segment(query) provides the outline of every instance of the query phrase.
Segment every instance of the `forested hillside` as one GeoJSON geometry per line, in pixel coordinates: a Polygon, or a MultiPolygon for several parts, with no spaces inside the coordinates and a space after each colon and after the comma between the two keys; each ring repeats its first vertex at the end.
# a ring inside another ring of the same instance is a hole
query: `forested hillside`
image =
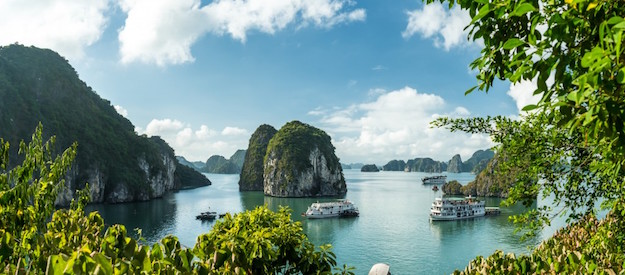
{"type": "MultiPolygon", "coordinates": [[[[39,122],[43,124],[44,138],[53,134],[57,136],[56,149],[67,148],[77,140],[78,144],[76,161],[69,174],[67,184],[69,188],[60,195],[59,204],[68,204],[74,190],[81,188],[88,181],[91,186],[92,200],[97,201],[117,202],[149,199],[160,196],[163,192],[174,188],[174,173],[179,165],[173,154],[173,150],[161,140],[156,141],[145,136],[138,136],[129,120],[118,114],[109,101],[103,99],[81,80],[75,71],[63,57],[50,50],[13,45],[0,48],[0,136],[12,144],[28,139],[39,122]]],[[[17,159],[17,145],[10,150],[11,159],[17,159]]],[[[208,179],[187,184],[196,185],[209,185],[208,179]]]]}

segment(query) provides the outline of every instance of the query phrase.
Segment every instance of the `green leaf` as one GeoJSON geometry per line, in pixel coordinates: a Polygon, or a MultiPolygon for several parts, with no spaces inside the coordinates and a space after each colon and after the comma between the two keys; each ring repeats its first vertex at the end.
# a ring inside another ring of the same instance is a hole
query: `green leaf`
{"type": "Polygon", "coordinates": [[[623,84],[625,84],[625,66],[618,71],[617,78],[616,78],[618,83],[623,84]]]}
{"type": "Polygon", "coordinates": [[[475,89],[479,87],[477,86],[473,86],[473,87],[469,89],[466,91],[465,92],[465,96],[469,94],[475,90],[475,89]]]}
{"type": "Polygon", "coordinates": [[[492,11],[489,4],[486,4],[479,10],[477,15],[474,17],[469,25],[471,25],[479,20],[485,16],[492,11]]]}
{"type": "Polygon", "coordinates": [[[523,107],[522,111],[530,111],[536,109],[538,106],[534,104],[528,104],[530,105],[525,105],[527,106],[523,107]]]}
{"type": "Polygon", "coordinates": [[[111,260],[105,256],[99,253],[95,253],[93,257],[96,262],[100,268],[104,270],[105,274],[113,274],[113,268],[111,262],[111,260]]]}
{"type": "Polygon", "coordinates": [[[510,38],[504,43],[503,48],[507,50],[513,49],[521,45],[525,44],[525,42],[517,38],[510,38]]]}
{"type": "Polygon", "coordinates": [[[532,4],[528,3],[521,3],[523,4],[518,5],[510,15],[512,17],[516,16],[520,16],[532,11],[536,11],[536,9],[532,4]]]}

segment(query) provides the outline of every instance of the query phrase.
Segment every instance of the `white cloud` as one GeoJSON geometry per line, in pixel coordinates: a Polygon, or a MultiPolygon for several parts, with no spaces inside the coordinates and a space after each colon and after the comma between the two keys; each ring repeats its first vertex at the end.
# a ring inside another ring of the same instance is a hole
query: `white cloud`
{"type": "Polygon", "coordinates": [[[32,45],[43,48],[49,48],[70,59],[78,59],[84,57],[84,48],[98,41],[107,23],[107,19],[104,14],[109,8],[109,0],[76,1],[56,0],[1,0],[0,5],[0,45],[5,45],[17,42],[26,45],[32,45]]]}
{"type": "Polygon", "coordinates": [[[118,113],[123,116],[127,118],[128,116],[128,111],[126,109],[119,105],[114,105],[114,108],[117,112],[118,113]]]}
{"type": "Polygon", "coordinates": [[[207,33],[219,35],[229,35],[235,39],[245,42],[250,31],[257,31],[272,34],[293,24],[303,27],[310,25],[326,28],[345,22],[362,21],[367,17],[364,9],[349,9],[355,4],[350,0],[320,0],[312,1],[290,0],[216,0],[202,7],[200,0],[120,0],[121,9],[128,15],[124,27],[119,31],[120,49],[123,63],[135,62],[155,63],[161,66],[194,61],[190,48],[198,38],[207,33]]]}
{"type": "Polygon", "coordinates": [[[446,50],[456,47],[469,46],[475,43],[467,40],[468,31],[463,29],[471,22],[471,18],[466,10],[462,10],[456,5],[450,10],[445,9],[441,3],[436,2],[430,4],[424,5],[422,9],[418,9],[408,12],[408,23],[405,30],[402,32],[402,36],[407,39],[411,37],[415,34],[419,34],[425,38],[434,38],[434,44],[438,47],[442,47],[446,50]]]}
{"type": "Polygon", "coordinates": [[[435,118],[440,116],[463,117],[470,115],[469,111],[461,106],[451,107],[439,95],[420,93],[409,86],[401,89],[382,94],[370,102],[365,102],[329,112],[320,119],[319,124],[331,135],[339,157],[346,162],[373,162],[379,164],[383,164],[393,159],[401,159],[405,160],[417,157],[431,157],[436,160],[447,161],[455,154],[460,154],[465,159],[478,149],[490,148],[492,144],[489,137],[484,135],[474,135],[462,133],[452,133],[445,129],[431,128],[429,123],[435,118]]]}
{"type": "Polygon", "coordinates": [[[222,130],[221,134],[225,136],[231,136],[248,135],[248,131],[244,129],[236,127],[226,127],[222,130]]]}
{"type": "Polygon", "coordinates": [[[528,105],[538,103],[541,97],[533,94],[537,87],[536,81],[523,80],[523,81],[516,83],[510,84],[509,92],[508,90],[507,94],[513,98],[515,102],[519,112],[520,113],[523,108],[528,105]]]}
{"type": "Polygon", "coordinates": [[[194,129],[189,124],[173,119],[154,119],[145,127],[145,131],[138,127],[136,131],[140,134],[146,134],[149,136],[159,136],[165,140],[175,151],[176,155],[184,156],[186,159],[196,161],[206,161],[211,155],[221,155],[228,158],[238,149],[246,149],[248,145],[249,137],[248,131],[244,129],[235,127],[225,127],[222,131],[218,131],[211,129],[206,125],[201,125],[198,129],[194,129]]]}

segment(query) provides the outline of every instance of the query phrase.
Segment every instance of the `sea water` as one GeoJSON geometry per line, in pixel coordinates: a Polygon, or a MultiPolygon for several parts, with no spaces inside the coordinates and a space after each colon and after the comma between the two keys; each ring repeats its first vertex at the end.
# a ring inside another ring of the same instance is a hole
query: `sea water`
{"type": "MultiPolygon", "coordinates": [[[[508,221],[508,216],[522,211],[523,207],[502,208],[502,215],[455,221],[429,221],[430,204],[442,191],[434,192],[431,185],[423,185],[420,179],[431,174],[381,171],[377,173],[368,173],[357,170],[344,170],[348,191],[346,197],[360,209],[360,216],[351,218],[337,218],[309,220],[300,216],[312,202],[332,201],[330,198],[277,198],[264,196],[262,192],[238,192],[238,175],[205,174],[213,182],[210,186],[168,194],[162,198],[144,202],[121,204],[97,204],[88,206],[89,211],[98,210],[107,224],[124,224],[130,232],[135,228],[141,228],[143,238],[148,242],[153,243],[170,234],[176,235],[184,246],[193,247],[198,235],[211,231],[214,221],[200,221],[195,218],[200,212],[209,211],[236,213],[265,204],[272,210],[277,210],[281,205],[292,208],[292,219],[301,222],[304,232],[315,245],[332,244],[339,266],[346,264],[356,267],[356,274],[366,274],[373,264],[380,262],[390,264],[392,274],[448,274],[457,269],[462,269],[478,255],[488,256],[498,249],[508,253],[527,253],[543,239],[551,236],[556,229],[564,225],[564,220],[556,220],[536,238],[520,241],[520,235],[514,233],[514,225],[508,221]]],[[[448,181],[457,180],[463,185],[474,179],[474,175],[470,173],[445,173],[448,181]]],[[[499,206],[500,199],[486,199],[486,206],[499,206]]]]}

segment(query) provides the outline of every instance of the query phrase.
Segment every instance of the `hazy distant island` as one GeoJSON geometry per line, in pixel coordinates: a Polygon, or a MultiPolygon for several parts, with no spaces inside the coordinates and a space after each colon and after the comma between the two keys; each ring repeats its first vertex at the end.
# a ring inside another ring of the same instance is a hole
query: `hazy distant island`
{"type": "Polygon", "coordinates": [[[241,172],[245,157],[246,153],[246,150],[238,150],[228,159],[220,155],[214,155],[208,158],[206,162],[197,161],[193,162],[188,162],[185,158],[181,156],[176,156],[179,162],[200,172],[220,174],[238,174],[241,172]]]}
{"type": "Polygon", "coordinates": [[[385,171],[394,171],[417,172],[437,173],[446,172],[452,173],[469,172],[478,173],[484,169],[489,160],[493,158],[494,154],[493,150],[487,149],[489,150],[477,150],[466,162],[462,162],[461,158],[459,154],[454,155],[449,162],[436,161],[431,158],[417,158],[406,161],[400,160],[391,160],[381,168],[385,171]]]}
{"type": "Polygon", "coordinates": [[[280,197],[343,196],[347,190],[341,166],[330,138],[324,131],[299,121],[291,121],[276,132],[270,125],[261,125],[254,133],[250,139],[250,143],[241,174],[239,185],[240,190],[245,191],[262,190],[266,195],[280,197]],[[259,178],[262,178],[262,187],[259,183],[259,178]],[[263,170],[259,171],[261,161],[263,170]]]}
{"type": "Polygon", "coordinates": [[[376,164],[368,164],[361,167],[361,172],[378,172],[380,171],[376,164]]]}
{"type": "MultiPolygon", "coordinates": [[[[165,141],[158,137],[137,136],[135,128],[128,119],[118,114],[110,102],[100,97],[78,77],[77,73],[65,59],[53,51],[14,44],[0,48],[0,136],[13,145],[18,145],[20,140],[29,140],[37,124],[42,122],[44,139],[56,134],[56,151],[68,148],[74,142],[78,143],[77,156],[66,178],[66,186],[60,191],[56,201],[56,205],[68,205],[77,189],[82,189],[88,181],[90,188],[92,201],[114,203],[147,200],[159,197],[171,190],[210,185],[210,180],[192,169],[187,169],[177,161],[173,150],[165,141]]],[[[11,146],[10,159],[17,159],[17,146],[11,146]]]]}

